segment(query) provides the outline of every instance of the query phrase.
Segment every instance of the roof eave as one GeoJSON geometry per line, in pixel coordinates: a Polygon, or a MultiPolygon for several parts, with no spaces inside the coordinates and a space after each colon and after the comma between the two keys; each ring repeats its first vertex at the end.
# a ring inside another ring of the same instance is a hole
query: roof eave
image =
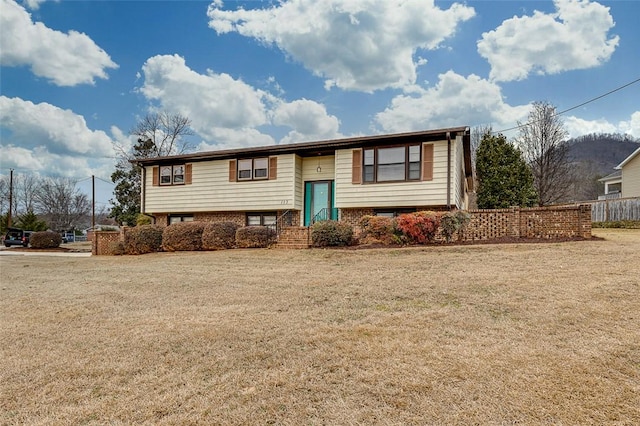
{"type": "Polygon", "coordinates": [[[445,138],[446,132],[467,134],[470,128],[466,126],[424,131],[366,136],[362,136],[331,140],[295,143],[283,145],[274,145],[257,147],[230,149],[160,157],[130,160],[129,162],[143,166],[171,161],[196,161],[219,160],[233,158],[240,156],[269,155],[296,153],[307,153],[327,151],[371,144],[386,140],[420,138],[434,138],[440,135],[445,138]]]}
{"type": "Polygon", "coordinates": [[[639,154],[640,154],[640,147],[637,149],[630,155],[617,166],[614,168],[619,170],[627,164],[636,156],[639,154]]]}

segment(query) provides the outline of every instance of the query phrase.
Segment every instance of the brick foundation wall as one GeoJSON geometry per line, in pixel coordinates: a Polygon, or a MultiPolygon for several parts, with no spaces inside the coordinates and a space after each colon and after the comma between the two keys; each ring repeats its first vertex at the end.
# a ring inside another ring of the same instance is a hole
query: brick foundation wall
{"type": "Polygon", "coordinates": [[[360,219],[364,216],[370,215],[374,215],[375,213],[373,208],[355,208],[351,209],[340,209],[340,221],[348,224],[352,226],[356,232],[359,228],[359,223],[360,219]]]}
{"type": "Polygon", "coordinates": [[[246,216],[244,212],[234,211],[236,212],[217,212],[195,213],[194,216],[194,221],[211,222],[232,222],[240,226],[245,226],[246,222],[246,216]]]}
{"type": "MultiPolygon", "coordinates": [[[[246,226],[246,211],[232,211],[228,212],[211,212],[193,213],[194,221],[211,222],[233,222],[240,226],[246,226]]],[[[168,214],[155,214],[156,224],[167,227],[169,216],[168,214]]],[[[292,226],[300,226],[300,211],[296,210],[291,210],[292,226]]],[[[286,212],[284,211],[277,211],[277,216],[279,217],[286,212]]]]}

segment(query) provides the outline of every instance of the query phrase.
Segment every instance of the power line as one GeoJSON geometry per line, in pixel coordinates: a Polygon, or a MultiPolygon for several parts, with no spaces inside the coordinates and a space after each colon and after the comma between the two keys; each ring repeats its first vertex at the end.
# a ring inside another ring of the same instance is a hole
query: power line
{"type": "MultiPolygon", "coordinates": [[[[580,104],[556,113],[551,116],[550,118],[556,117],[583,106],[605,97],[623,89],[632,85],[636,83],[640,82],[640,78],[639,78],[628,83],[618,87],[603,94],[595,97],[584,102],[580,104]]],[[[506,132],[524,127],[528,125],[535,124],[536,122],[522,124],[509,128],[497,131],[492,131],[493,134],[506,132]]]]}

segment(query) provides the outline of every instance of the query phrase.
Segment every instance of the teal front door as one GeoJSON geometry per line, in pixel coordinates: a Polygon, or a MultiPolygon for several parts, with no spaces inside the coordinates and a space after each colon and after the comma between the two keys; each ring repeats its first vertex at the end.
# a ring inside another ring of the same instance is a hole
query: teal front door
{"type": "Polygon", "coordinates": [[[336,219],[337,214],[333,206],[334,181],[318,181],[314,182],[305,182],[305,216],[304,220],[305,226],[309,226],[315,221],[332,219],[336,219]]]}

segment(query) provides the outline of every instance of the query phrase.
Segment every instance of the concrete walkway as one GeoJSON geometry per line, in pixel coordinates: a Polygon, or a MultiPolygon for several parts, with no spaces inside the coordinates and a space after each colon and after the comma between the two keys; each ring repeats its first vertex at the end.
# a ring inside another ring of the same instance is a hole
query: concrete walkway
{"type": "Polygon", "coordinates": [[[34,252],[22,251],[7,249],[2,249],[0,252],[0,256],[42,256],[65,257],[89,257],[92,255],[91,252],[50,252],[42,251],[34,252]]]}

